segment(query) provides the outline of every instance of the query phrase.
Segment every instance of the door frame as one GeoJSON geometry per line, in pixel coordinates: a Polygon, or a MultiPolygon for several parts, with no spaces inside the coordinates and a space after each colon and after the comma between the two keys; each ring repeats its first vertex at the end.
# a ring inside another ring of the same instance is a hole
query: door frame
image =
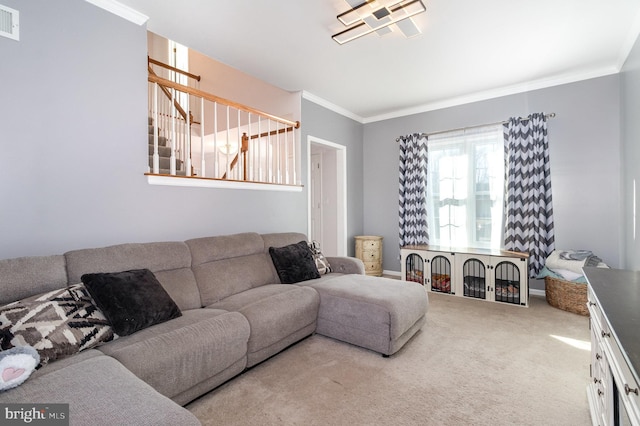
{"type": "MultiPolygon", "coordinates": [[[[307,182],[311,182],[311,149],[312,145],[322,145],[323,147],[335,150],[336,156],[337,184],[338,193],[336,197],[337,201],[337,224],[336,231],[337,251],[336,256],[347,256],[347,191],[346,146],[309,135],[307,137],[307,182]]],[[[307,190],[308,235],[311,236],[311,189],[307,190]]]]}

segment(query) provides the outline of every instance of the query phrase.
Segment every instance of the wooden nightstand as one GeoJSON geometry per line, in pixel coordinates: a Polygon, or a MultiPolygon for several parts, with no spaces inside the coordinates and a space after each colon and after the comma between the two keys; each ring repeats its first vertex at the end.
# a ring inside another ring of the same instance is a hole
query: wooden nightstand
{"type": "Polygon", "coordinates": [[[363,261],[366,275],[378,276],[382,276],[383,271],[382,266],[382,243],[383,237],[379,236],[355,236],[355,256],[363,261]]]}

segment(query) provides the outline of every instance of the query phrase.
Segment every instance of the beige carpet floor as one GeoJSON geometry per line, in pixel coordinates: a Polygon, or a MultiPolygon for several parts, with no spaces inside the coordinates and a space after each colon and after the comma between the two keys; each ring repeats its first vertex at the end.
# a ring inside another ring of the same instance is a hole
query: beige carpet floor
{"type": "Polygon", "coordinates": [[[559,310],[548,305],[544,298],[532,297],[529,308],[490,303],[431,293],[426,326],[395,355],[386,359],[376,353],[318,335],[308,338],[246,372],[187,406],[205,425],[538,425],[590,425],[590,418],[586,396],[590,359],[588,318],[559,310]]]}

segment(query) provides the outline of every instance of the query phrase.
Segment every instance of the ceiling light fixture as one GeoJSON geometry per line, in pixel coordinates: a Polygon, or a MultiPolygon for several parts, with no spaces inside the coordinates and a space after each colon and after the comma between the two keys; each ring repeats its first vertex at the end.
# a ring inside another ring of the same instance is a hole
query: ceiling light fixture
{"type": "Polygon", "coordinates": [[[368,34],[375,32],[381,35],[391,32],[390,26],[395,24],[406,37],[417,35],[420,31],[410,18],[427,10],[422,0],[364,0],[346,0],[352,5],[351,9],[337,16],[338,20],[348,28],[332,36],[337,43],[343,44],[368,34]]]}

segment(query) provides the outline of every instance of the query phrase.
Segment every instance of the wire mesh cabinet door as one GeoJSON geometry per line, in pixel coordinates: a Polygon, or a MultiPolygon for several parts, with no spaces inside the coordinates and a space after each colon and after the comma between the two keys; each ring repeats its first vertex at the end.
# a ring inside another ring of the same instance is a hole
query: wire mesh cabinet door
{"type": "Polygon", "coordinates": [[[410,281],[420,283],[421,285],[425,285],[425,263],[424,258],[425,252],[420,250],[408,249],[401,249],[401,279],[405,281],[410,281]]]}
{"type": "Polygon", "coordinates": [[[489,256],[465,254],[466,253],[460,253],[456,255],[457,266],[456,273],[462,289],[461,294],[465,297],[487,300],[492,300],[492,289],[490,285],[490,275],[491,271],[490,267],[491,257],[489,256]]]}
{"type": "Polygon", "coordinates": [[[425,261],[427,265],[427,273],[425,283],[430,291],[451,294],[456,294],[456,287],[453,273],[454,261],[454,254],[449,252],[431,251],[427,251],[425,254],[425,261]]]}
{"type": "Polygon", "coordinates": [[[493,261],[493,271],[494,300],[497,302],[528,306],[528,262],[526,258],[508,257],[496,257],[493,261]]]}

